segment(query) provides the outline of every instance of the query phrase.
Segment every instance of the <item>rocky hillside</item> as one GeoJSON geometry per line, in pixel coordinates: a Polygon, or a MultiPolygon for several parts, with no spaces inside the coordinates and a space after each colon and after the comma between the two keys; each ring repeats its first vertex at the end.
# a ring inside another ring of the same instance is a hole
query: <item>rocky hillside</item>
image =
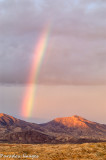
{"type": "Polygon", "coordinates": [[[5,114],[1,113],[0,116],[0,142],[17,143],[76,143],[91,142],[106,141],[106,125],[97,123],[95,122],[89,121],[79,116],[66,117],[62,118],[57,118],[47,123],[41,124],[32,123],[21,120],[5,114]]]}
{"type": "Polygon", "coordinates": [[[52,132],[57,133],[65,133],[75,137],[85,136],[86,137],[96,137],[94,138],[99,137],[97,138],[101,137],[103,137],[101,138],[106,137],[106,125],[97,123],[95,122],[89,121],[79,116],[76,115],[71,117],[57,118],[47,123],[43,124],[41,124],[42,127],[52,132]]]}
{"type": "Polygon", "coordinates": [[[24,121],[13,117],[2,113],[0,115],[0,141],[2,142],[19,143],[50,143],[48,142],[53,141],[56,139],[52,136],[48,136],[50,135],[46,134],[46,130],[37,124],[24,121]]]}

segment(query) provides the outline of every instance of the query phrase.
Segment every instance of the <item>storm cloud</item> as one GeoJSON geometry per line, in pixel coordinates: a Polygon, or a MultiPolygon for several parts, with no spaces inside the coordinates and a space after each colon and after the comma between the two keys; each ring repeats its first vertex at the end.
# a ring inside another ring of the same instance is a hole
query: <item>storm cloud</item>
{"type": "Polygon", "coordinates": [[[57,1],[49,0],[0,0],[0,83],[24,83],[27,81],[34,52],[34,50],[37,45],[38,40],[45,26],[50,23],[51,27],[51,31],[47,48],[41,67],[38,80],[38,83],[47,84],[87,84],[93,85],[94,84],[106,84],[106,16],[106,0],[85,0],[55,0],[57,1]]]}

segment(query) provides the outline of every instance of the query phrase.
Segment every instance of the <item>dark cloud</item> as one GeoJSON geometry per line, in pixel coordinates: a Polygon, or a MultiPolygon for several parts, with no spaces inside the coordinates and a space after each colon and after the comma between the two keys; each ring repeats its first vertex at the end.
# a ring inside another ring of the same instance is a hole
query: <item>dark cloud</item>
{"type": "Polygon", "coordinates": [[[0,1],[0,83],[25,83],[28,77],[32,58],[34,49],[37,44],[38,39],[43,29],[48,22],[51,24],[51,32],[47,50],[45,55],[39,75],[38,81],[39,83],[56,84],[96,84],[106,84],[106,45],[106,22],[105,18],[106,12],[106,1],[96,0],[98,1],[84,0],[74,0],[76,1],[68,0],[59,0],[55,1],[49,0],[4,0],[0,1]]]}

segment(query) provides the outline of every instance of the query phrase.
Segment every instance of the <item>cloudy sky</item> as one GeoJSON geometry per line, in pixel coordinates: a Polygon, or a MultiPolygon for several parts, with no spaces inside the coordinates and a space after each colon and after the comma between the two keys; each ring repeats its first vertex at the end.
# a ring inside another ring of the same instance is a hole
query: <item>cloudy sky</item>
{"type": "MultiPolygon", "coordinates": [[[[45,26],[49,23],[50,25],[50,34],[46,52],[45,53],[42,63],[38,79],[38,86],[43,85],[43,89],[39,87],[38,95],[38,99],[44,100],[46,104],[46,115],[39,112],[38,118],[44,118],[51,113],[49,113],[48,108],[53,107],[50,102],[47,98],[50,93],[52,96],[52,100],[57,102],[55,96],[60,85],[62,90],[64,94],[59,93],[57,96],[58,98],[58,106],[61,106],[61,101],[66,94],[69,98],[64,99],[64,105],[62,105],[62,110],[59,115],[60,110],[54,112],[58,114],[53,114],[52,117],[59,116],[63,116],[64,111],[67,105],[67,111],[65,117],[70,111],[70,115],[75,114],[81,114],[81,115],[99,122],[106,122],[106,118],[102,119],[103,115],[105,117],[104,113],[106,113],[106,102],[105,98],[106,92],[106,26],[106,1],[104,0],[42,0],[0,0],[0,82],[1,86],[0,95],[0,100],[1,112],[5,112],[11,114],[20,115],[19,109],[19,105],[22,99],[17,96],[23,94],[23,90],[20,86],[25,87],[26,81],[27,81],[34,52],[33,52],[37,45],[37,42],[45,26]],[[92,116],[87,112],[87,108],[89,105],[95,107],[95,110],[98,105],[98,109],[97,113],[93,112],[92,116]],[[73,96],[73,91],[75,96],[76,93],[76,101],[79,99],[78,103],[75,103],[70,100],[73,96]],[[15,93],[14,97],[15,101],[9,97],[8,92],[12,94],[11,95],[15,93]],[[83,97],[85,94],[85,99],[89,98],[85,105],[85,101],[83,97]],[[14,111],[10,112],[10,108],[12,109],[13,106],[15,106],[14,111]],[[6,87],[9,85],[14,86],[14,92],[10,86],[6,87]],[[82,97],[80,97],[80,93],[84,92],[82,97]],[[79,108],[74,111],[75,106],[79,107],[79,108]],[[56,87],[54,92],[52,92],[53,87],[56,87]],[[92,99],[96,101],[96,103],[92,103],[92,99]],[[84,105],[85,109],[85,113],[83,108],[80,108],[84,105]],[[47,95],[43,94],[44,89],[47,95]],[[94,93],[91,97],[90,93],[94,93]],[[82,112],[80,113],[80,109],[84,111],[82,112]],[[8,85],[7,86],[3,88],[4,85],[8,85]],[[44,95],[47,97],[44,99],[44,95]],[[75,89],[72,87],[74,85],[75,89]],[[49,85],[49,87],[45,87],[49,85]],[[69,94],[71,98],[68,96],[69,94]],[[97,96],[97,100],[95,99],[97,96]]],[[[40,110],[43,103],[39,102],[36,107],[40,110]]],[[[54,104],[54,108],[57,108],[57,104],[54,104]]],[[[36,118],[36,114],[32,117],[36,118]]]]}
{"type": "Polygon", "coordinates": [[[106,82],[106,21],[105,17],[106,13],[106,1],[96,0],[97,1],[87,0],[55,0],[57,1],[47,0],[2,0],[0,3],[0,82],[5,83],[20,83],[25,82],[28,75],[29,67],[35,46],[38,39],[43,29],[47,23],[51,23],[51,33],[50,38],[48,44],[48,49],[45,55],[41,70],[39,77],[39,82],[46,83],[53,83],[60,82],[58,83],[81,84],[105,84],[106,82]]]}

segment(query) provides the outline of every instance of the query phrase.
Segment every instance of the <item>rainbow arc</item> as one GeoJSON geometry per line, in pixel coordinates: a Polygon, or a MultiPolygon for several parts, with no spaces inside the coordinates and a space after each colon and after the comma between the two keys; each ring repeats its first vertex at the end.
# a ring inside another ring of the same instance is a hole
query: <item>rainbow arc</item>
{"type": "Polygon", "coordinates": [[[39,73],[41,66],[46,50],[48,43],[48,41],[50,33],[50,26],[47,26],[46,29],[44,29],[36,46],[35,47],[34,53],[33,56],[32,63],[30,71],[28,80],[26,89],[25,94],[23,99],[22,104],[21,110],[22,116],[26,117],[30,117],[32,115],[33,107],[34,109],[35,99],[37,87],[37,81],[39,73]],[[31,85],[31,84],[35,84],[36,85],[31,85]]]}

